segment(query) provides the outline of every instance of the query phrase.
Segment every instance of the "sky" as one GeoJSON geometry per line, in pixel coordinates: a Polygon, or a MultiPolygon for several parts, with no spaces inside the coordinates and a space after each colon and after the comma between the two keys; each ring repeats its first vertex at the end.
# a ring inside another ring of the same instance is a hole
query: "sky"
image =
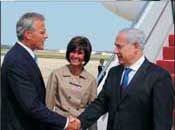
{"type": "Polygon", "coordinates": [[[60,49],[66,49],[68,43],[73,37],[78,35],[87,37],[90,41],[92,45],[93,51],[112,51],[114,47],[114,42],[118,31],[123,28],[131,26],[131,22],[124,19],[118,16],[105,7],[102,3],[97,1],[96,2],[90,1],[92,2],[72,2],[68,1],[64,2],[53,2],[45,1],[41,2],[37,1],[38,2],[32,1],[25,2],[17,1],[1,1],[1,44],[15,45],[13,44],[17,41],[16,34],[16,22],[24,13],[29,12],[36,12],[40,13],[44,15],[46,20],[45,22],[48,35],[48,38],[45,43],[45,49],[49,49],[53,50],[60,49]]]}

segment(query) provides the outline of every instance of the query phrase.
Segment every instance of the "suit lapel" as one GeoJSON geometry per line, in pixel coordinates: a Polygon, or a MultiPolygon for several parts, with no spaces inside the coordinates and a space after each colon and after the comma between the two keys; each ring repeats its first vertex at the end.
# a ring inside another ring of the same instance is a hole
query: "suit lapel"
{"type": "Polygon", "coordinates": [[[115,106],[116,108],[120,102],[121,94],[120,88],[120,84],[122,73],[124,68],[121,64],[116,72],[115,70],[116,73],[113,75],[112,86],[113,84],[113,94],[112,94],[114,98],[113,97],[115,106]]]}
{"type": "Polygon", "coordinates": [[[124,94],[122,94],[120,103],[124,101],[127,97],[130,92],[135,91],[134,89],[137,89],[137,87],[141,87],[141,85],[143,82],[145,75],[147,67],[151,64],[150,63],[146,58],[144,62],[145,63],[143,63],[134,76],[129,84],[127,90],[126,88],[125,92],[122,93],[124,94]]]}
{"type": "Polygon", "coordinates": [[[39,74],[39,76],[42,82],[44,83],[40,70],[38,66],[32,56],[21,46],[17,43],[16,42],[15,47],[17,51],[17,53],[21,53],[21,57],[22,55],[24,59],[28,61],[27,62],[30,64],[31,67],[27,69],[33,68],[31,70],[32,74],[33,72],[36,76],[36,74],[39,74]]]}

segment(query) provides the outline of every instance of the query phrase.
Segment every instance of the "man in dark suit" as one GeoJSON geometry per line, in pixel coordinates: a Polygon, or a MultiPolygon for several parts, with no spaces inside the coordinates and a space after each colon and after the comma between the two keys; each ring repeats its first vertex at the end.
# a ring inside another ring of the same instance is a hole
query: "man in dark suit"
{"type": "Polygon", "coordinates": [[[143,53],[144,43],[144,35],[141,30],[132,28],[128,28],[123,30],[119,32],[115,42],[115,52],[118,57],[120,65],[114,67],[110,70],[102,90],[95,101],[78,117],[81,122],[81,127],[85,129],[92,125],[99,117],[107,112],[109,113],[108,123],[107,126],[107,130],[171,130],[172,124],[173,98],[173,88],[170,75],[167,71],[152,63],[147,60],[143,53]]]}
{"type": "Polygon", "coordinates": [[[37,49],[44,49],[44,43],[48,36],[47,35],[44,21],[44,17],[40,14],[36,13],[26,13],[21,17],[17,23],[16,28],[17,35],[18,39],[17,43],[13,46],[9,52],[5,55],[1,70],[1,82],[2,80],[1,89],[2,101],[1,116],[2,114],[1,122],[2,120],[1,127],[2,130],[62,130],[65,128],[73,128],[77,130],[78,126],[74,128],[74,121],[71,117],[66,119],[66,118],[51,111],[46,107],[45,102],[45,87],[41,73],[39,68],[36,62],[35,55],[33,51],[37,49]]]}

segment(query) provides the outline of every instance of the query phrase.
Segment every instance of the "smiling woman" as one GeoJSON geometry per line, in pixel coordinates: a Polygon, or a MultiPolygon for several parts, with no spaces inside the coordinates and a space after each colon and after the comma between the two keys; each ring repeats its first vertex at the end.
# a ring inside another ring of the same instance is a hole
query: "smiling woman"
{"type": "Polygon", "coordinates": [[[84,62],[82,65],[85,66],[88,62],[89,61],[92,49],[90,41],[85,37],[79,36],[75,36],[77,37],[72,38],[67,47],[66,58],[70,63],[71,61],[71,59],[77,54],[79,55],[76,55],[81,57],[81,63],[84,62]]]}
{"type": "MultiPolygon", "coordinates": [[[[89,61],[90,59],[92,49],[90,41],[85,37],[79,36],[77,36],[72,38],[68,44],[66,54],[66,58],[69,63],[69,64],[59,68],[53,71],[50,76],[47,83],[47,87],[46,102],[49,108],[66,117],[70,115],[72,115],[76,117],[80,115],[85,109],[88,106],[86,105],[90,103],[96,98],[97,88],[96,81],[94,77],[89,72],[88,73],[84,67],[89,61]]],[[[88,130],[97,130],[97,125],[96,123],[88,130]]]]}

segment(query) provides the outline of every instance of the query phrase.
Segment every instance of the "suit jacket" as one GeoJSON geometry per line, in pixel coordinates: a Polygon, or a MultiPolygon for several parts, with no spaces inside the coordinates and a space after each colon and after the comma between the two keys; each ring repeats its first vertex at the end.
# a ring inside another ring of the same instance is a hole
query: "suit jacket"
{"type": "Polygon", "coordinates": [[[5,55],[1,70],[2,88],[1,86],[2,104],[2,108],[1,115],[2,115],[1,122],[2,120],[1,126],[2,130],[47,130],[45,129],[54,130],[62,130],[66,123],[66,118],[59,115],[51,111],[46,107],[45,102],[45,87],[41,73],[37,65],[32,57],[23,47],[16,43],[12,49],[5,55]]]}
{"type": "Polygon", "coordinates": [[[122,74],[124,68],[120,65],[112,68],[109,73],[102,90],[95,101],[91,104],[88,107],[78,118],[81,120],[81,124],[82,128],[87,128],[96,120],[102,115],[107,112],[109,112],[108,122],[107,126],[107,130],[171,130],[172,124],[173,97],[173,88],[171,80],[169,73],[155,64],[151,63],[146,59],[134,76],[130,83],[128,87],[125,91],[121,93],[120,83],[122,74]]]}

